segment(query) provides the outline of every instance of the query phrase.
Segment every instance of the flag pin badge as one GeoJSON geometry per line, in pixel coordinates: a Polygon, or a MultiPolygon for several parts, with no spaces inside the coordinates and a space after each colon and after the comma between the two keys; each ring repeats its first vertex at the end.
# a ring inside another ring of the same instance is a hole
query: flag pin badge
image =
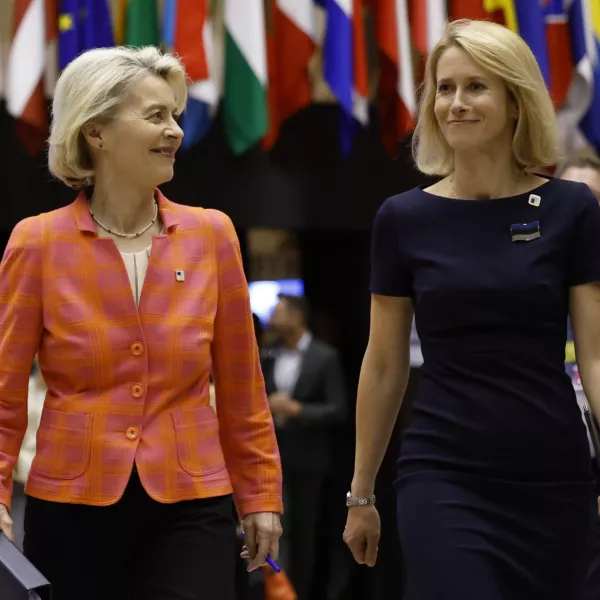
{"type": "Polygon", "coordinates": [[[541,202],[541,197],[538,195],[534,194],[530,194],[528,202],[531,205],[535,207],[539,207],[541,202]]]}
{"type": "Polygon", "coordinates": [[[540,238],[541,234],[539,221],[534,221],[529,223],[516,223],[511,225],[510,228],[511,238],[513,242],[529,242],[534,240],[540,238]]]}
{"type": "Polygon", "coordinates": [[[185,281],[185,272],[182,270],[176,270],[175,273],[175,277],[176,281],[181,282],[185,281]]]}

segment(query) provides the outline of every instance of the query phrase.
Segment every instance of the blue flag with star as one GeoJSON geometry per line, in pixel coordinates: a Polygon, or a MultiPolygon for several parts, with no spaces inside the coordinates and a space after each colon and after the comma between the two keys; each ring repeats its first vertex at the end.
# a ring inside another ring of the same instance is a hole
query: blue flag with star
{"type": "Polygon", "coordinates": [[[61,0],[60,4],[59,25],[59,69],[63,69],[75,58],[84,51],[95,48],[114,46],[114,37],[110,9],[106,0],[61,0]]]}

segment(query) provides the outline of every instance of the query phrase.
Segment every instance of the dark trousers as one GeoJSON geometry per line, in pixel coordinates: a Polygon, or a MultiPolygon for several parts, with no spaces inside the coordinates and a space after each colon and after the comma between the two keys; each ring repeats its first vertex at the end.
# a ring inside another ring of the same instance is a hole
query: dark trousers
{"type": "Polygon", "coordinates": [[[600,600],[600,516],[596,513],[593,517],[593,522],[592,531],[590,537],[590,552],[585,591],[584,600],[600,600]]]}
{"type": "Polygon", "coordinates": [[[233,600],[235,584],[236,526],[230,495],[161,505],[147,495],[135,471],[122,499],[114,505],[103,507],[56,503],[28,497],[26,509],[24,551],[26,556],[51,581],[54,600],[233,600]]]}
{"type": "Polygon", "coordinates": [[[319,472],[307,472],[295,470],[284,470],[284,484],[286,497],[285,536],[289,545],[289,575],[299,600],[310,600],[315,576],[317,549],[317,531],[321,510],[325,473],[319,472]]]}
{"type": "MultiPolygon", "coordinates": [[[[600,518],[595,505],[592,520],[592,530],[590,536],[589,558],[585,589],[584,600],[600,600],[600,518]]],[[[600,471],[596,459],[592,460],[592,470],[596,478],[597,487],[596,492],[597,496],[600,496],[600,471]]]]}

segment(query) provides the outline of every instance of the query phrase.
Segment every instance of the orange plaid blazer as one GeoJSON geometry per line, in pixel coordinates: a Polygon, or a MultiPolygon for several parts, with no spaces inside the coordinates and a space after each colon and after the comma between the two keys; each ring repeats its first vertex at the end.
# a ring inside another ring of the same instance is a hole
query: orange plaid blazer
{"type": "Polygon", "coordinates": [[[27,425],[27,391],[31,364],[36,352],[48,389],[37,438],[37,451],[26,488],[27,494],[46,500],[102,506],[117,502],[125,490],[134,462],[149,496],[163,503],[233,493],[239,515],[263,511],[282,512],[281,471],[279,454],[264,386],[238,241],[231,220],[220,211],[188,207],[169,202],[157,189],[157,198],[165,233],[155,236],[139,307],[135,303],[126,269],[114,241],[98,237],[83,194],[70,206],[21,221],[13,231],[0,266],[0,502],[10,507],[12,473],[27,425]],[[209,403],[209,379],[211,371],[215,382],[218,418],[209,403]]]}

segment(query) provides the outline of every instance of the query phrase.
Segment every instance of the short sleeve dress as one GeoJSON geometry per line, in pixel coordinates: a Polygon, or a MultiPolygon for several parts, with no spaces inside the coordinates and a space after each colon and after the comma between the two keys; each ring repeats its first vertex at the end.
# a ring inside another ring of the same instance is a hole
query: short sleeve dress
{"type": "Polygon", "coordinates": [[[585,573],[585,552],[595,498],[587,437],[573,388],[564,366],[569,287],[600,281],[600,206],[586,185],[552,179],[529,193],[498,199],[468,201],[432,195],[419,188],[387,199],[378,212],[373,227],[371,289],[374,294],[412,298],[424,361],[419,388],[414,402],[411,422],[404,434],[398,465],[398,527],[407,567],[410,600],[577,600],[585,573]]]}

